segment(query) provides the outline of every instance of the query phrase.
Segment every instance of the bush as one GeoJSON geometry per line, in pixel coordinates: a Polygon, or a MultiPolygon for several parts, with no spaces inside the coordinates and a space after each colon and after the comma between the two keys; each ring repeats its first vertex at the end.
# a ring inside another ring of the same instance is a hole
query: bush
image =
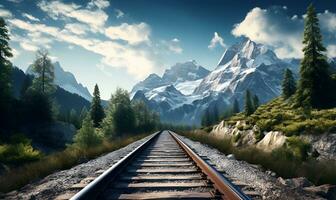
{"type": "Polygon", "coordinates": [[[101,144],[102,140],[102,136],[98,135],[93,125],[93,123],[89,115],[87,115],[83,122],[82,128],[78,130],[77,134],[75,135],[74,142],[75,142],[74,145],[80,147],[80,148],[84,148],[93,147],[98,145],[101,144]]]}
{"type": "Polygon", "coordinates": [[[20,164],[26,162],[34,161],[39,159],[43,156],[42,155],[39,151],[34,149],[31,145],[31,141],[22,135],[16,135],[12,137],[11,142],[10,144],[6,144],[0,145],[0,162],[7,164],[20,164]]]}
{"type": "Polygon", "coordinates": [[[292,136],[292,137],[287,138],[285,145],[286,145],[286,148],[288,148],[295,158],[301,160],[307,160],[308,156],[308,152],[311,150],[311,146],[310,143],[307,142],[296,136],[292,136]]]}

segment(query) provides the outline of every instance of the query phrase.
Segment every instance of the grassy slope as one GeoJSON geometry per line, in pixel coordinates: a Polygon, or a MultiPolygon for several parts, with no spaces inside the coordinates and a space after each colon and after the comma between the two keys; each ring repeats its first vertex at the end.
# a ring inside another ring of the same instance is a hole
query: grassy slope
{"type": "Polygon", "coordinates": [[[248,117],[244,116],[242,112],[228,119],[228,124],[235,124],[239,120],[246,120],[249,125],[257,124],[262,131],[269,131],[274,130],[283,131],[287,136],[303,134],[321,134],[326,132],[336,127],[336,108],[332,109],[320,110],[312,110],[310,118],[305,117],[303,110],[299,109],[295,109],[291,107],[289,103],[285,101],[280,97],[275,99],[264,105],[262,105],[257,109],[255,113],[248,117]]]}
{"type": "MultiPolygon", "coordinates": [[[[305,117],[302,110],[292,108],[289,102],[284,101],[281,96],[258,108],[255,113],[248,117],[241,113],[235,115],[225,120],[228,125],[235,125],[238,120],[245,120],[247,125],[238,128],[244,130],[251,129],[256,124],[260,128],[261,132],[275,130],[282,131],[288,136],[292,136],[287,140],[286,145],[281,148],[277,149],[270,153],[265,152],[252,146],[248,147],[236,147],[231,143],[237,138],[227,139],[218,139],[208,134],[210,127],[206,127],[202,130],[198,130],[182,133],[186,136],[192,139],[209,145],[217,149],[226,154],[234,154],[237,159],[246,161],[252,164],[257,164],[262,166],[275,172],[280,176],[286,178],[290,178],[302,176],[306,177],[315,184],[319,185],[327,183],[336,184],[336,161],[317,161],[313,156],[308,156],[309,144],[294,135],[307,134],[321,134],[329,131],[334,132],[336,125],[336,108],[325,110],[312,110],[310,118],[305,117]]],[[[257,138],[260,134],[256,133],[255,135],[257,138]]],[[[261,137],[256,139],[261,139],[261,137]]]]}

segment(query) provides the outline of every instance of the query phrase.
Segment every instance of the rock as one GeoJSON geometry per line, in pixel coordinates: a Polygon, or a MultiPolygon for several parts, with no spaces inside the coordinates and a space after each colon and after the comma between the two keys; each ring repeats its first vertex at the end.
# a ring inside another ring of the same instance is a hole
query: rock
{"type": "Polygon", "coordinates": [[[313,186],[313,185],[309,180],[304,177],[297,177],[299,178],[286,179],[285,182],[286,180],[286,185],[292,188],[301,188],[313,186]]]}
{"type": "Polygon", "coordinates": [[[232,154],[231,154],[227,155],[228,160],[229,159],[234,160],[236,159],[234,155],[232,154]]]}
{"type": "Polygon", "coordinates": [[[334,132],[333,134],[329,133],[331,134],[315,135],[310,135],[300,136],[307,139],[312,143],[313,149],[314,149],[318,152],[319,156],[319,159],[331,159],[336,160],[336,135],[334,132]]]}
{"type": "Polygon", "coordinates": [[[285,142],[287,138],[282,132],[276,131],[271,131],[267,133],[266,133],[265,137],[260,141],[257,143],[256,147],[263,150],[267,152],[271,152],[271,151],[284,145],[285,142]]]}
{"type": "Polygon", "coordinates": [[[325,185],[315,186],[304,187],[303,190],[307,192],[312,193],[316,195],[318,195],[327,199],[336,199],[336,185],[332,185],[326,184],[325,185]]]}

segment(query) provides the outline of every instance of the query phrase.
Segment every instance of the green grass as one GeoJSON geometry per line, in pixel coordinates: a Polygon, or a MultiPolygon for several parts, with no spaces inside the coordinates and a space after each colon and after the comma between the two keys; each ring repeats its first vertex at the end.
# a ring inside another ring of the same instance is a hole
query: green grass
{"type": "Polygon", "coordinates": [[[285,101],[280,97],[273,100],[266,104],[259,106],[255,113],[250,116],[246,117],[243,113],[239,113],[227,119],[229,125],[233,125],[240,120],[245,120],[248,125],[257,125],[261,131],[280,131],[284,132],[287,136],[305,134],[321,134],[327,132],[331,129],[336,129],[336,108],[332,109],[316,110],[317,109],[312,110],[310,118],[307,118],[303,113],[302,109],[292,107],[290,101],[285,101]]]}
{"type": "MultiPolygon", "coordinates": [[[[138,134],[140,135],[131,136],[115,139],[112,141],[104,140],[102,144],[96,147],[86,148],[79,148],[75,146],[70,146],[62,152],[55,153],[44,157],[37,161],[22,165],[22,166],[12,170],[8,172],[0,177],[0,192],[8,192],[19,188],[25,185],[34,180],[42,178],[56,171],[61,170],[68,169],[75,165],[83,162],[97,157],[105,153],[113,151],[123,147],[148,135],[149,134],[138,134]]],[[[0,147],[0,151],[5,147],[0,147]]]]}
{"type": "Polygon", "coordinates": [[[192,132],[185,132],[181,134],[195,141],[198,141],[211,146],[226,154],[234,154],[238,160],[244,160],[252,164],[260,165],[265,169],[269,169],[273,171],[278,175],[284,178],[291,178],[304,176],[316,185],[325,184],[336,184],[336,161],[318,161],[313,158],[308,156],[307,152],[310,147],[309,144],[304,141],[300,140],[296,137],[291,137],[286,143],[284,147],[274,150],[270,153],[265,152],[252,146],[246,147],[235,147],[232,143],[230,139],[219,139],[214,137],[203,131],[197,130],[192,132]]]}

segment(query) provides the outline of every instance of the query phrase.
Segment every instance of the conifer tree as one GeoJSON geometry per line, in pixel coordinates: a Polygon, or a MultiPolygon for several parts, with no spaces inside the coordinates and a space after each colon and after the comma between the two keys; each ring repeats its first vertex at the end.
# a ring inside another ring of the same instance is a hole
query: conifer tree
{"type": "Polygon", "coordinates": [[[10,112],[11,92],[11,77],[12,65],[9,59],[13,56],[9,44],[9,40],[10,40],[7,26],[3,18],[0,17],[0,119],[3,124],[6,124],[5,120],[8,118],[9,110],[10,112]]]}
{"type": "Polygon", "coordinates": [[[204,113],[202,117],[202,123],[201,121],[202,126],[206,127],[210,125],[211,123],[209,108],[207,108],[204,113]]]}
{"type": "Polygon", "coordinates": [[[236,98],[233,103],[232,109],[232,113],[235,114],[240,112],[239,104],[236,98]]]}
{"type": "Polygon", "coordinates": [[[79,116],[79,125],[82,126],[82,123],[85,118],[88,114],[88,110],[86,106],[84,106],[81,111],[80,115],[79,116]]]}
{"type": "Polygon", "coordinates": [[[322,36],[320,32],[318,17],[312,4],[307,8],[307,15],[305,19],[304,33],[304,37],[303,41],[304,49],[303,47],[304,56],[301,62],[300,73],[300,78],[298,83],[298,87],[296,93],[295,105],[300,107],[307,108],[322,108],[331,107],[334,102],[333,95],[331,91],[332,81],[329,72],[329,66],[324,55],[324,53],[326,50],[322,43],[322,36]]]}
{"type": "Polygon", "coordinates": [[[49,56],[49,54],[47,50],[39,50],[36,55],[36,58],[32,66],[32,70],[34,74],[34,78],[32,88],[36,91],[44,95],[49,95],[55,91],[54,78],[54,67],[49,56]]]}
{"type": "Polygon", "coordinates": [[[252,114],[254,110],[251,98],[251,95],[249,90],[246,90],[245,97],[245,101],[244,108],[245,116],[248,116],[252,114]]]}
{"type": "Polygon", "coordinates": [[[292,71],[290,69],[286,69],[285,72],[284,77],[282,83],[282,95],[284,99],[288,99],[290,97],[295,93],[296,89],[296,83],[293,76],[292,71]]]}
{"type": "Polygon", "coordinates": [[[100,94],[99,89],[97,83],[94,88],[93,97],[91,104],[90,112],[91,118],[93,121],[94,127],[98,127],[105,116],[105,114],[103,108],[101,104],[100,94]]]}
{"type": "Polygon", "coordinates": [[[253,111],[257,110],[257,109],[259,106],[259,99],[257,95],[254,95],[252,100],[253,102],[253,111]]]}

